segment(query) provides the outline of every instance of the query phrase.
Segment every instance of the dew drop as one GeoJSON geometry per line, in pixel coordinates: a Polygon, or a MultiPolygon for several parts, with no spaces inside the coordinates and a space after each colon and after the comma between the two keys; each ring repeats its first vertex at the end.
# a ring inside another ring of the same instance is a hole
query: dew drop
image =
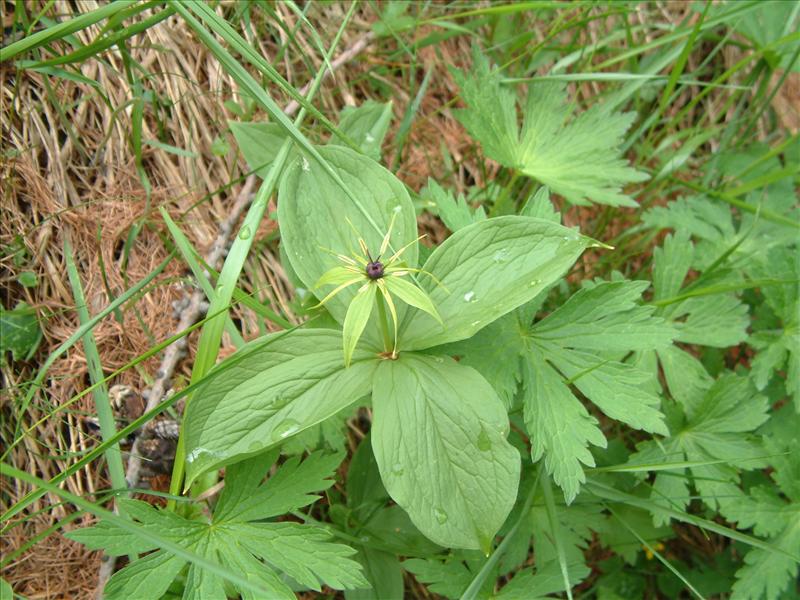
{"type": "Polygon", "coordinates": [[[439,524],[443,524],[447,522],[448,516],[445,511],[438,507],[434,508],[434,515],[436,519],[439,524]]]}
{"type": "Polygon", "coordinates": [[[481,429],[481,431],[477,439],[477,446],[480,451],[485,452],[491,450],[491,442],[485,430],[481,429]]]}
{"type": "Polygon", "coordinates": [[[375,139],[373,135],[370,134],[372,133],[367,132],[364,138],[367,143],[371,143],[375,141],[375,139]]]}
{"type": "Polygon", "coordinates": [[[494,262],[499,264],[507,261],[509,256],[509,251],[506,249],[501,249],[494,254],[492,259],[494,262]]]}
{"type": "Polygon", "coordinates": [[[530,287],[534,287],[540,284],[541,282],[541,280],[537,279],[533,279],[529,284],[530,287]]]}
{"type": "Polygon", "coordinates": [[[281,439],[288,437],[298,431],[301,425],[296,421],[292,419],[286,419],[276,426],[274,430],[274,436],[275,436],[281,439]]]}
{"type": "Polygon", "coordinates": [[[396,476],[400,476],[404,474],[404,469],[402,464],[400,463],[396,463],[392,466],[391,470],[392,474],[396,476]]]}
{"type": "Polygon", "coordinates": [[[471,323],[472,328],[473,327],[479,324],[480,324],[481,321],[480,320],[476,320],[471,323]]]}
{"type": "Polygon", "coordinates": [[[393,208],[393,212],[396,213],[400,213],[402,209],[401,205],[397,205],[393,208]]]}
{"type": "Polygon", "coordinates": [[[250,238],[251,234],[250,228],[248,225],[244,225],[241,229],[238,235],[239,239],[245,240],[250,238]]]}
{"type": "Polygon", "coordinates": [[[362,536],[361,539],[362,542],[369,542],[371,538],[368,536],[362,536]]]}
{"type": "Polygon", "coordinates": [[[310,170],[310,166],[308,160],[303,155],[301,162],[301,167],[304,172],[309,172],[310,170]]]}
{"type": "Polygon", "coordinates": [[[464,296],[464,301],[467,302],[473,302],[475,297],[475,292],[473,291],[468,291],[464,296]]]}

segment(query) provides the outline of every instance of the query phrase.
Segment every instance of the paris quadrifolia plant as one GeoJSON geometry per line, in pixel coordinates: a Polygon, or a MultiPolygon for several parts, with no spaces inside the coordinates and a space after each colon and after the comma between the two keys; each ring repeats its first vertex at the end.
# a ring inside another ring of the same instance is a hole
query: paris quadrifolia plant
{"type": "Polygon", "coordinates": [[[527,216],[506,216],[477,222],[461,229],[432,251],[422,267],[418,265],[419,250],[415,211],[404,185],[374,160],[344,147],[326,146],[318,151],[338,177],[309,158],[299,157],[283,174],[279,190],[278,211],[282,243],[296,276],[317,296],[341,329],[307,327],[269,335],[246,346],[217,368],[226,370],[224,377],[212,377],[195,395],[185,423],[188,485],[203,473],[266,451],[355,403],[371,404],[373,415],[371,444],[384,487],[424,535],[442,546],[490,550],[493,539],[515,502],[520,472],[520,453],[506,439],[510,427],[506,408],[495,390],[477,371],[450,358],[441,346],[469,338],[500,317],[523,305],[554,284],[593,241],[557,223],[527,216]]]}

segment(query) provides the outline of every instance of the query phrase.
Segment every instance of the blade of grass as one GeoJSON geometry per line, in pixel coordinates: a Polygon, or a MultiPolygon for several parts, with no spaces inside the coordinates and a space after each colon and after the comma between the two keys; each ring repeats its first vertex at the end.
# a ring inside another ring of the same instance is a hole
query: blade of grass
{"type": "Polygon", "coordinates": [[[46,375],[53,363],[83,337],[87,332],[92,330],[101,320],[135,296],[156,277],[160,274],[167,265],[171,262],[175,255],[174,251],[149,274],[118,297],[101,311],[82,325],[64,342],[53,351],[38,370],[36,375],[30,383],[30,387],[17,411],[17,423],[15,427],[14,442],[10,444],[1,457],[4,461],[10,451],[22,438],[18,437],[21,420],[18,416],[25,413],[36,392],[40,389],[46,375]]]}
{"type": "MultiPolygon", "coordinates": [[[[112,445],[129,436],[162,412],[168,409],[181,399],[192,393],[204,383],[222,375],[231,367],[238,363],[238,358],[234,354],[230,359],[196,383],[192,384],[168,397],[158,405],[121,429],[109,441],[104,441],[66,469],[51,479],[49,483],[57,485],[99,457],[112,445]]],[[[211,314],[204,320],[195,324],[134,360],[116,370],[103,380],[107,382],[137,363],[145,360],[176,340],[201,327],[209,320],[218,315],[211,314]]],[[[29,493],[0,515],[0,523],[7,523],[10,519],[46,493],[46,491],[40,490],[29,493]]],[[[26,434],[35,429],[38,425],[51,418],[53,414],[68,407],[94,391],[95,384],[74,396],[67,402],[62,404],[29,428],[26,434]]],[[[271,344],[301,327],[311,322],[314,318],[274,336],[271,344]]],[[[14,524],[4,526],[0,532],[4,532],[15,525],[14,524]]]]}
{"type": "Polygon", "coordinates": [[[636,537],[640,544],[644,547],[651,553],[691,591],[693,593],[702,600],[706,599],[688,580],[632,527],[609,505],[604,506],[630,533],[636,537]]]}
{"type": "MultiPolygon", "coordinates": [[[[108,391],[103,381],[103,371],[100,357],[91,328],[83,335],[83,344],[91,383],[97,385],[93,393],[95,407],[103,440],[112,439],[116,433],[116,423],[108,395],[108,391]]],[[[69,234],[64,237],[64,254],[69,279],[80,323],[84,325],[90,321],[90,316],[86,304],[85,296],[75,262],[69,234]]],[[[105,455],[111,481],[115,488],[127,487],[119,445],[115,444],[109,448],[105,455]]]]}
{"type": "MultiPolygon", "coordinates": [[[[211,304],[215,301],[216,294],[211,284],[198,261],[199,255],[177,225],[171,218],[163,205],[159,210],[176,245],[182,256],[189,266],[197,281],[211,304]]],[[[233,342],[236,347],[241,347],[245,342],[240,333],[236,328],[229,315],[226,313],[224,326],[226,332],[230,335],[233,342]]]]}
{"type": "MultiPolygon", "coordinates": [[[[187,1],[186,6],[202,20],[210,29],[224,40],[246,60],[300,104],[310,114],[352,149],[359,151],[359,147],[356,143],[343,133],[293,86],[281,76],[279,72],[244,40],[225,20],[220,18],[206,3],[191,1],[187,1]]],[[[291,123],[280,108],[273,103],[274,115],[270,108],[264,107],[273,119],[284,127],[291,127],[291,123]]],[[[330,68],[330,57],[323,54],[324,63],[330,68]]],[[[183,16],[183,11],[179,10],[183,16]]]]}
{"type": "Polygon", "coordinates": [[[733,540],[741,542],[750,546],[785,555],[795,561],[800,563],[800,555],[796,555],[788,551],[759,539],[718,524],[713,521],[692,515],[685,512],[657,505],[647,499],[623,492],[591,479],[587,479],[586,487],[597,496],[615,502],[631,505],[652,512],[658,512],[682,522],[687,523],[718,534],[733,540]]]}
{"type": "Polygon", "coordinates": [[[22,53],[63,38],[76,32],[84,29],[116,14],[122,10],[136,4],[139,0],[118,0],[112,3],[108,4],[69,20],[47,28],[0,49],[0,63],[9,60],[22,53]]]}
{"type": "Polygon", "coordinates": [[[545,470],[544,462],[541,462],[539,467],[540,477],[545,501],[545,505],[552,536],[552,541],[555,547],[557,556],[568,600],[572,600],[572,584],[570,583],[567,560],[563,545],[561,542],[560,527],[557,516],[555,503],[549,478],[545,470]]]}

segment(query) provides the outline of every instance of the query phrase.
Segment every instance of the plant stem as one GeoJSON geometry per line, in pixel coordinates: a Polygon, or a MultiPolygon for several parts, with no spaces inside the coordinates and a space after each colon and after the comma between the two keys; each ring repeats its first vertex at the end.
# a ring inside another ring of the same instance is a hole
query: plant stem
{"type": "Polygon", "coordinates": [[[384,350],[387,352],[391,351],[394,356],[394,346],[389,329],[384,300],[381,294],[376,294],[376,300],[378,311],[379,320],[380,322],[384,345],[384,350]]]}

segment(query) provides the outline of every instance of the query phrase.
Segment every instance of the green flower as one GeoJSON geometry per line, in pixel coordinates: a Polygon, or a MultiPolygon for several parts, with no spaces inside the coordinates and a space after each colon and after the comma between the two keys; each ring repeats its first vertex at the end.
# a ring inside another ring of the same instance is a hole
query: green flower
{"type": "Polygon", "coordinates": [[[361,253],[351,252],[351,257],[326,250],[344,264],[333,268],[321,276],[315,285],[316,289],[332,285],[337,286],[323,298],[319,305],[323,305],[340,292],[351,285],[361,284],[348,308],[343,325],[343,345],[345,365],[349,367],[353,352],[371,316],[373,307],[377,306],[384,342],[385,356],[392,359],[396,358],[398,319],[393,295],[409,305],[428,313],[443,325],[442,321],[432,301],[424,291],[402,277],[414,272],[434,277],[421,269],[407,267],[401,257],[404,251],[424,236],[419,237],[401,248],[382,263],[381,258],[388,250],[391,230],[396,216],[396,212],[383,239],[377,256],[373,259],[363,238],[357,238],[361,253]],[[385,309],[387,306],[392,319],[394,336],[390,338],[385,309]]]}

